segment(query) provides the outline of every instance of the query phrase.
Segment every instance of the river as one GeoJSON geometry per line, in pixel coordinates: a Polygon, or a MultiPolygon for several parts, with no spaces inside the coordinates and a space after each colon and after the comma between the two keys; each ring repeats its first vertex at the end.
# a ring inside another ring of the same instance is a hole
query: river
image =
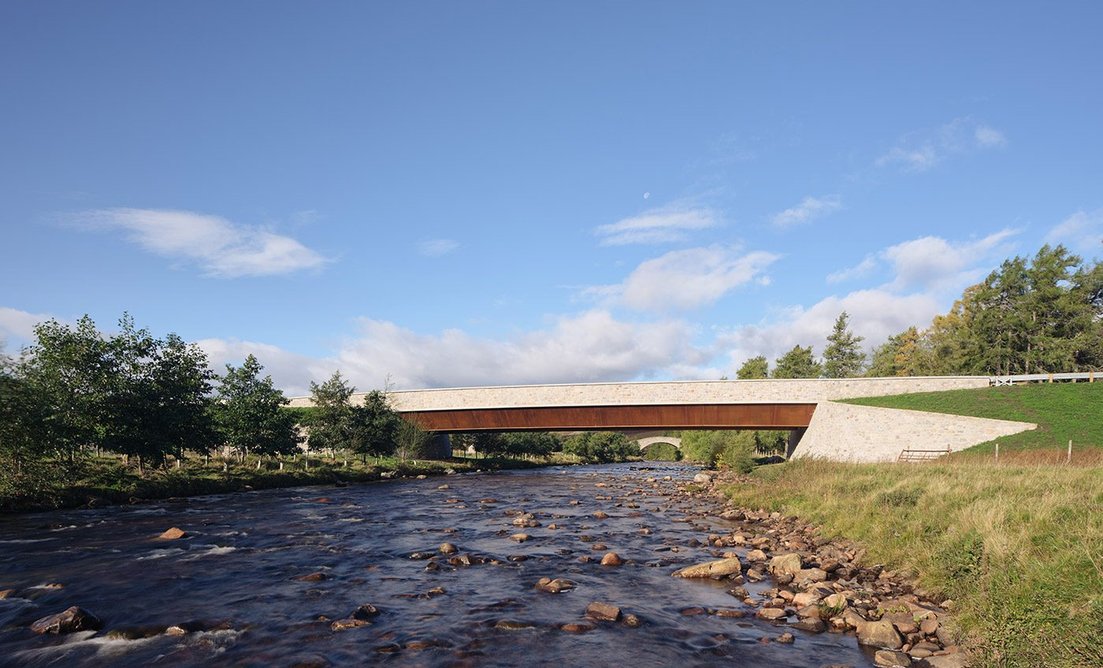
{"type": "MultiPolygon", "coordinates": [[[[683,666],[706,665],[771,666],[873,665],[851,635],[806,633],[756,619],[753,610],[728,593],[731,583],[671,578],[675,568],[715,557],[719,552],[703,544],[709,532],[723,532],[730,524],[674,491],[697,471],[686,466],[659,463],[557,468],[389,481],[345,487],[310,487],[191,498],[118,507],[0,517],[0,590],[12,588],[15,594],[0,600],[0,666],[139,666],[154,665],[305,666],[383,664],[402,666],[683,666]],[[28,630],[34,619],[79,605],[103,620],[103,630],[44,637],[28,630]],[[595,601],[612,603],[643,621],[637,629],[620,622],[595,622],[587,633],[564,632],[562,625],[582,621],[588,604],[595,601]],[[379,609],[369,625],[334,632],[330,625],[367,603],[379,609]],[[554,595],[534,588],[540,577],[565,578],[577,586],[554,595]],[[694,613],[694,608],[747,611],[746,618],[694,613]],[[532,513],[539,527],[517,527],[513,522],[520,511],[532,513]],[[610,550],[627,560],[622,566],[603,566],[598,561],[610,550]],[[188,533],[175,541],[157,539],[161,532],[175,525],[188,533]],[[445,541],[458,547],[451,564],[437,549],[445,541]],[[796,637],[791,645],[775,642],[787,630],[796,637]],[[531,537],[520,544],[510,537],[521,531],[531,537]],[[180,626],[179,636],[163,633],[169,626],[180,626]]],[[[746,585],[752,596],[771,586],[765,582],[746,585]]]]}

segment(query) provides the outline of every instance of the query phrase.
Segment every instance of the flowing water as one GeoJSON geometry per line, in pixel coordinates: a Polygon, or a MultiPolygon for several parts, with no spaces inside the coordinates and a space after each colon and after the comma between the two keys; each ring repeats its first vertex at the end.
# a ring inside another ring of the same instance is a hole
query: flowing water
{"type": "MultiPolygon", "coordinates": [[[[721,582],[672,579],[675,568],[715,557],[719,553],[703,544],[710,531],[723,532],[730,524],[706,512],[720,510],[675,494],[677,485],[696,471],[679,465],[625,464],[389,481],[341,488],[313,487],[192,498],[124,507],[33,514],[0,518],[0,589],[15,589],[15,595],[0,601],[0,665],[36,666],[255,665],[259,666],[388,664],[399,666],[630,665],[634,667],[711,665],[770,666],[872,665],[852,636],[804,633],[759,620],[721,582]],[[103,619],[104,629],[59,636],[38,636],[28,629],[34,619],[79,605],[103,619]],[[561,631],[563,624],[582,621],[592,601],[610,602],[643,620],[640,627],[599,621],[586,633],[561,631]],[[380,610],[368,626],[333,632],[330,625],[368,602],[380,610]],[[553,595],[533,588],[541,577],[566,578],[577,586],[553,595]],[[690,608],[747,610],[745,618],[682,614],[690,608]],[[472,565],[452,564],[436,551],[443,542],[453,543],[472,565]],[[540,526],[528,528],[513,525],[518,510],[533,513],[540,526]],[[610,549],[628,560],[619,567],[599,565],[600,557],[610,549]],[[189,536],[172,542],[156,538],[172,525],[186,530],[189,536]],[[787,629],[797,637],[792,645],[774,642],[787,629]],[[181,636],[162,633],[175,624],[189,631],[181,636]],[[519,531],[531,536],[521,544],[509,538],[519,531]],[[504,620],[525,628],[506,630],[498,624],[504,620]],[[311,573],[323,573],[324,579],[300,580],[311,573]]],[[[770,585],[747,585],[752,595],[770,585]]]]}

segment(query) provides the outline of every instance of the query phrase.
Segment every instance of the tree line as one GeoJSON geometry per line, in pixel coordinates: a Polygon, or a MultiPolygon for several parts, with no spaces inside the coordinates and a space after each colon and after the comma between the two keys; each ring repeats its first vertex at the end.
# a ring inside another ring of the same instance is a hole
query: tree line
{"type": "Polygon", "coordinates": [[[1032,258],[1016,257],[1006,260],[981,282],[966,289],[947,314],[935,316],[928,328],[909,327],[874,349],[868,359],[860,344],[865,339],[851,331],[847,311],[840,313],[828,338],[822,359],[816,359],[812,346],[796,346],[775,360],[771,370],[765,355],[746,360],[736,373],[739,379],[774,378],[829,378],[934,375],[1000,375],[1103,370],[1103,262],[1086,262],[1062,246],[1044,245],[1032,258]]]}

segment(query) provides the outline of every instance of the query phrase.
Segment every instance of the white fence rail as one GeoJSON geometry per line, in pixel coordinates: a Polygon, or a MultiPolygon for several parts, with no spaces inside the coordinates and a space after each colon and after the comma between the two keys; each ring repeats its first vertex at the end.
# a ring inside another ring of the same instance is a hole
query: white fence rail
{"type": "Polygon", "coordinates": [[[1091,372],[1022,374],[1016,375],[990,377],[990,384],[994,386],[1003,386],[1024,383],[1081,382],[1079,381],[1094,382],[1098,378],[1103,382],[1103,372],[1089,371],[1091,372]]]}

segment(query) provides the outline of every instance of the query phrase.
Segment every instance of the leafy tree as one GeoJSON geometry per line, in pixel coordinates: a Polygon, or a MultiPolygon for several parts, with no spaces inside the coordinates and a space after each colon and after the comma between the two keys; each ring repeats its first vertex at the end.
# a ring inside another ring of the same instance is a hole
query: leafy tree
{"type": "Polygon", "coordinates": [[[249,451],[268,456],[295,453],[301,440],[298,433],[295,414],[283,408],[288,402],[282,391],[274,386],[271,376],[259,377],[263,367],[251,353],[238,369],[227,363],[225,375],[220,379],[214,412],[218,429],[223,443],[238,453],[242,460],[249,451]]]}
{"type": "Polygon", "coordinates": [[[753,467],[755,442],[754,433],[747,431],[723,430],[687,430],[682,433],[682,450],[686,459],[710,466],[723,465],[745,473],[753,467]]]}
{"type": "Polygon", "coordinates": [[[400,418],[396,434],[396,452],[402,461],[412,458],[424,458],[432,438],[432,434],[424,430],[414,421],[400,418]]]}
{"type": "Polygon", "coordinates": [[[106,342],[107,387],[102,427],[104,448],[136,458],[140,474],[146,462],[160,466],[168,453],[181,456],[185,447],[205,451],[215,443],[216,436],[210,409],[211,373],[205,354],[194,344],[188,344],[173,333],[164,340],[154,339],[147,329],[136,329],[132,318],[125,314],[119,324],[121,331],[106,342]]]}
{"type": "Polygon", "coordinates": [[[381,457],[393,453],[397,446],[397,440],[402,420],[400,416],[390,407],[387,395],[383,391],[373,390],[366,395],[362,404],[353,406],[351,410],[351,450],[365,458],[369,455],[381,457]]]}
{"type": "Polygon", "coordinates": [[[583,432],[570,437],[564,445],[564,451],[577,456],[585,463],[600,463],[622,461],[639,454],[637,445],[623,434],[618,432],[583,432]]]}
{"type": "Polygon", "coordinates": [[[561,447],[559,439],[553,435],[545,432],[510,432],[502,435],[502,440],[506,454],[516,457],[530,456],[535,457],[546,457],[561,447]]]}
{"type": "Polygon", "coordinates": [[[837,319],[832,332],[827,338],[828,344],[824,352],[823,372],[827,378],[845,378],[857,376],[861,373],[866,357],[865,353],[861,351],[859,344],[863,341],[863,337],[857,336],[849,329],[848,324],[849,317],[846,311],[842,311],[837,319]]]}
{"type": "Polygon", "coordinates": [[[320,449],[329,448],[334,450],[345,449],[352,449],[355,444],[354,438],[353,413],[350,399],[355,390],[341,375],[339,371],[335,371],[331,377],[320,385],[314,382],[310,384],[312,402],[315,409],[309,428],[309,446],[320,449]]]}
{"type": "Polygon", "coordinates": [[[804,348],[798,345],[775,361],[773,377],[781,379],[814,378],[820,377],[822,370],[822,365],[813,358],[813,351],[811,346],[804,348]]]}
{"type": "Polygon", "coordinates": [[[761,355],[746,360],[737,372],[737,378],[741,380],[750,379],[763,379],[768,378],[768,363],[766,357],[761,355]]]}
{"type": "Polygon", "coordinates": [[[39,438],[45,431],[49,416],[46,412],[47,404],[37,392],[37,388],[18,375],[14,365],[10,359],[0,356],[0,497],[34,496],[64,482],[69,472],[52,454],[49,443],[39,438]]]}

